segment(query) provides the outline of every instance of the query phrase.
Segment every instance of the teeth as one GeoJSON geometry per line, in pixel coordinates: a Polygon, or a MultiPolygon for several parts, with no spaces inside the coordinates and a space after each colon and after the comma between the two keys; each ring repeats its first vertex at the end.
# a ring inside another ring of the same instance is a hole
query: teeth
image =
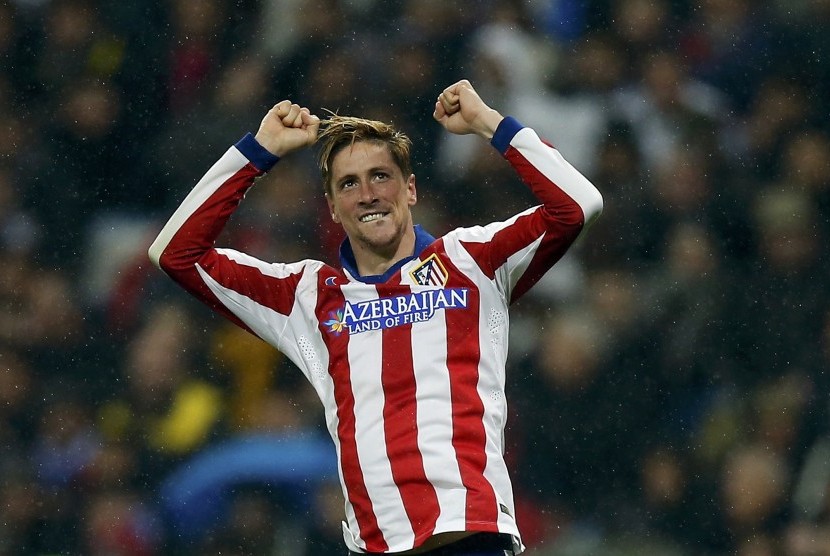
{"type": "Polygon", "coordinates": [[[385,215],[382,213],[371,213],[373,214],[368,214],[363,216],[358,219],[362,222],[370,222],[381,218],[385,215]]]}

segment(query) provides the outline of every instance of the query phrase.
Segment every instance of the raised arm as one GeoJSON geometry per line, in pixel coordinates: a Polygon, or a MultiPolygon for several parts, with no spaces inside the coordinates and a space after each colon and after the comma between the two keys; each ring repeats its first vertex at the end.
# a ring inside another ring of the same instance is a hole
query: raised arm
{"type": "Polygon", "coordinates": [[[512,117],[504,117],[482,100],[468,81],[462,80],[442,90],[435,105],[434,118],[452,134],[475,134],[490,141],[511,165],[541,203],[506,221],[493,223],[486,226],[457,231],[455,235],[487,275],[495,279],[511,302],[524,294],[570,247],[577,238],[601,212],[603,203],[600,193],[584,176],[569,164],[553,146],[544,141],[531,129],[524,126],[512,117]]]}
{"type": "Polygon", "coordinates": [[[252,330],[257,329],[256,314],[244,314],[248,299],[252,305],[267,303],[276,313],[287,314],[293,303],[294,290],[303,269],[290,265],[265,263],[233,250],[215,248],[214,242],[256,178],[269,170],[283,156],[312,144],[316,141],[319,119],[305,108],[286,100],[275,105],[263,118],[256,136],[249,134],[232,146],[208,171],[187,196],[165,225],[148,250],[152,262],[193,295],[238,324],[252,330]]]}
{"type": "MultiPolygon", "coordinates": [[[[282,157],[292,152],[311,145],[316,141],[320,121],[318,117],[311,114],[309,110],[286,99],[275,105],[266,113],[255,136],[246,136],[227,152],[205,175],[178,208],[149,249],[149,255],[154,265],[164,267],[162,257],[168,253],[171,241],[184,223],[198,212],[204,216],[204,205],[208,196],[216,194],[220,186],[233,183],[239,184],[242,195],[252,183],[255,177],[267,171],[282,157]]],[[[196,255],[211,245],[242,197],[232,196],[233,201],[226,210],[206,216],[213,219],[196,238],[192,232],[188,235],[191,242],[199,244],[200,248],[190,254],[196,255]]]]}

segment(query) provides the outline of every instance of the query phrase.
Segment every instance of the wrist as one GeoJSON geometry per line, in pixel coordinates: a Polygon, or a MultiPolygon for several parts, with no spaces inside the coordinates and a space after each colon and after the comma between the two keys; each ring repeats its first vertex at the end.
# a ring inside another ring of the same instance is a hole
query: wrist
{"type": "Polygon", "coordinates": [[[270,170],[279,160],[280,156],[272,152],[261,143],[257,136],[248,133],[235,144],[236,148],[258,169],[263,172],[270,170]]]}
{"type": "Polygon", "coordinates": [[[487,140],[491,140],[496,130],[504,117],[499,112],[489,107],[486,111],[479,116],[475,132],[480,136],[487,140]]]}
{"type": "Polygon", "coordinates": [[[264,134],[260,131],[254,135],[254,138],[261,147],[273,155],[282,158],[286,153],[281,151],[280,147],[270,134],[264,134]]]}

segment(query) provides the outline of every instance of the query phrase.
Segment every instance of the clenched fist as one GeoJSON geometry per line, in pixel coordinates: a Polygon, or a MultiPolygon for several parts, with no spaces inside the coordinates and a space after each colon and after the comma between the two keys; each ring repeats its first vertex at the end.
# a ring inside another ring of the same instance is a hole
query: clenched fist
{"type": "Polygon", "coordinates": [[[288,100],[283,100],[275,105],[264,117],[255,138],[265,148],[274,155],[282,157],[293,151],[312,145],[316,140],[320,122],[318,117],[310,113],[309,109],[295,104],[288,100]]]}

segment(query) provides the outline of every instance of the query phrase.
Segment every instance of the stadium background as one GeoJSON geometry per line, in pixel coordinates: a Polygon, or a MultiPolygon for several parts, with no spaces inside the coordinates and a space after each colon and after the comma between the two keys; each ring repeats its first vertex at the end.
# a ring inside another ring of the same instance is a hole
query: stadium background
{"type": "MultiPolygon", "coordinates": [[[[412,136],[420,197],[415,217],[434,233],[508,216],[530,201],[507,167],[485,145],[442,134],[430,115],[438,91],[461,77],[469,78],[492,105],[536,128],[603,191],[607,209],[590,233],[513,312],[509,373],[508,457],[514,474],[518,513],[531,554],[830,555],[828,400],[830,349],[826,248],[830,202],[830,140],[828,136],[830,1],[671,0],[409,0],[185,0],[113,2],[90,0],[7,0],[0,3],[0,528],[1,555],[340,554],[340,496],[322,434],[321,410],[301,377],[278,353],[214,317],[149,267],[145,248],[180,199],[214,160],[283,97],[307,106],[392,120],[412,136]]],[[[259,182],[223,240],[268,260],[333,259],[340,235],[327,221],[312,155],[297,155],[259,182]]]]}

